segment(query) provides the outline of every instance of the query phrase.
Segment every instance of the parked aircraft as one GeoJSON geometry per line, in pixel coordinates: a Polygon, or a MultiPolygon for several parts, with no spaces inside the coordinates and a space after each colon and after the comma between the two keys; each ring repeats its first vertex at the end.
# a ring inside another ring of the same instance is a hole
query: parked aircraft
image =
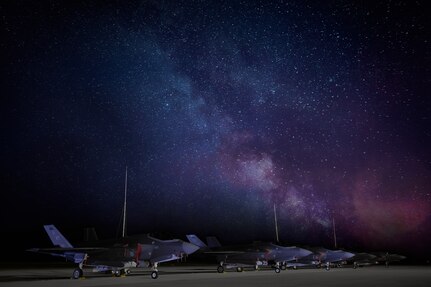
{"type": "Polygon", "coordinates": [[[324,266],[329,271],[331,266],[335,265],[340,267],[350,258],[354,256],[354,254],[346,251],[340,250],[331,250],[323,248],[309,248],[313,253],[298,260],[286,263],[287,267],[292,267],[295,269],[298,267],[310,266],[314,266],[319,267],[324,266]]]}
{"type": "Polygon", "coordinates": [[[158,272],[157,268],[159,263],[179,259],[198,250],[199,247],[190,243],[177,239],[171,240],[161,240],[145,235],[129,236],[114,241],[114,243],[107,243],[113,241],[107,241],[103,244],[99,242],[99,246],[79,247],[73,247],[54,225],[45,225],[44,227],[55,248],[34,248],[27,250],[29,251],[48,254],[61,257],[78,264],[78,267],[72,272],[72,278],[77,279],[83,276],[83,267],[92,267],[94,272],[111,272],[116,276],[124,275],[130,273],[130,268],[146,266],[151,267],[151,277],[155,280],[158,276],[158,272]]]}
{"type": "Polygon", "coordinates": [[[377,256],[369,253],[356,253],[355,256],[354,256],[347,261],[349,261],[353,263],[353,268],[355,269],[359,267],[360,266],[366,266],[376,264],[378,264],[378,261],[376,260],[377,256]]]}
{"type": "Polygon", "coordinates": [[[406,259],[406,257],[402,255],[397,254],[393,254],[386,252],[377,252],[373,254],[376,256],[376,261],[380,263],[385,263],[385,266],[388,267],[391,262],[397,262],[406,259]]]}
{"type": "Polygon", "coordinates": [[[295,260],[312,253],[310,251],[296,247],[285,247],[269,243],[256,242],[252,244],[223,247],[215,237],[207,237],[208,246],[195,235],[187,235],[188,240],[195,245],[199,246],[204,254],[215,255],[219,264],[216,270],[220,273],[224,272],[225,268],[229,269],[234,268],[239,272],[243,271],[244,267],[253,267],[257,270],[261,266],[266,266],[271,265],[277,274],[281,269],[285,269],[282,263],[288,261],[295,260]]]}

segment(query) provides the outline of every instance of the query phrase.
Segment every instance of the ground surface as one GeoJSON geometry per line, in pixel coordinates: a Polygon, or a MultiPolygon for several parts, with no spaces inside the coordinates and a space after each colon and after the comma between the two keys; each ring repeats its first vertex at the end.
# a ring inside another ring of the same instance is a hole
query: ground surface
{"type": "Polygon", "coordinates": [[[256,286],[293,286],[297,287],[306,286],[347,286],[351,287],[360,286],[377,286],[381,287],[388,286],[406,286],[427,287],[431,286],[431,267],[401,266],[394,266],[387,268],[380,266],[367,267],[356,269],[348,268],[332,269],[328,271],[321,269],[286,270],[278,274],[271,270],[265,270],[240,272],[226,272],[222,274],[215,273],[215,266],[199,266],[160,267],[159,278],[155,280],[151,279],[147,270],[136,269],[132,275],[118,278],[108,275],[104,275],[86,272],[84,279],[75,280],[69,279],[72,269],[68,268],[60,268],[6,269],[0,270],[0,286],[126,286],[174,286],[178,287],[187,286],[234,286],[238,287],[245,286],[249,287],[256,286]]]}

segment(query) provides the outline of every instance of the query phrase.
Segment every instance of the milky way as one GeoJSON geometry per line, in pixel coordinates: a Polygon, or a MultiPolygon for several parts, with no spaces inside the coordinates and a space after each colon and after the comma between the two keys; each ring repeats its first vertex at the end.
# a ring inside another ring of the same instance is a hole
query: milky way
{"type": "Polygon", "coordinates": [[[430,116],[429,27],[422,3],[382,2],[365,4],[341,2],[327,4],[284,1],[146,1],[139,4],[1,5],[2,16],[2,72],[7,99],[4,103],[7,140],[2,141],[2,156],[8,164],[1,169],[7,188],[23,194],[20,202],[8,195],[4,202],[10,207],[22,207],[23,213],[12,224],[35,225],[52,221],[52,214],[58,214],[58,223],[80,226],[90,224],[112,228],[119,220],[124,169],[129,166],[129,229],[136,231],[157,231],[221,236],[224,240],[273,240],[273,205],[278,208],[281,237],[286,242],[331,246],[332,219],[336,222],[340,244],[364,249],[399,248],[412,241],[423,247],[431,229],[430,116]],[[44,210],[30,223],[23,219],[34,210],[44,210]]]}

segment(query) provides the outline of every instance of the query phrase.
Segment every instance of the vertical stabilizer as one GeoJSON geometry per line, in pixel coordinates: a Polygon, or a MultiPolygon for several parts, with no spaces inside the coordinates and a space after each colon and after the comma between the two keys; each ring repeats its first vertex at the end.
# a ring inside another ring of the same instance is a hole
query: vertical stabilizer
{"type": "Polygon", "coordinates": [[[209,248],[214,248],[221,247],[221,245],[217,238],[215,237],[208,237],[206,238],[207,240],[207,244],[209,248]]]}
{"type": "Polygon", "coordinates": [[[73,248],[73,247],[69,242],[59,231],[54,225],[44,225],[44,228],[53,244],[56,246],[63,248],[73,248]]]}
{"type": "Polygon", "coordinates": [[[201,248],[207,248],[207,245],[195,235],[193,234],[189,235],[186,235],[186,236],[190,243],[191,243],[200,247],[201,248]]]}
{"type": "Polygon", "coordinates": [[[98,237],[96,231],[94,227],[88,227],[84,229],[84,241],[87,242],[91,242],[98,241],[98,237]]]}

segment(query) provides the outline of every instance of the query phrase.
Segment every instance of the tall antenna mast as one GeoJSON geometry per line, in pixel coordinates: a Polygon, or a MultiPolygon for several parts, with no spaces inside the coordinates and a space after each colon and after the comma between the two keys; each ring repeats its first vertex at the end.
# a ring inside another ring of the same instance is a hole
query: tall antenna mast
{"type": "Polygon", "coordinates": [[[337,240],[336,236],[335,221],[333,216],[332,220],[333,224],[333,231],[334,243],[334,247],[337,248],[337,240]]]}
{"type": "Polygon", "coordinates": [[[276,237],[276,241],[279,242],[278,224],[277,220],[276,205],[274,202],[274,217],[275,227],[276,237]]]}
{"type": "Polygon", "coordinates": [[[123,218],[122,231],[122,235],[123,239],[125,237],[126,229],[126,217],[127,199],[127,167],[126,165],[125,180],[124,198],[123,213],[123,218]]]}

